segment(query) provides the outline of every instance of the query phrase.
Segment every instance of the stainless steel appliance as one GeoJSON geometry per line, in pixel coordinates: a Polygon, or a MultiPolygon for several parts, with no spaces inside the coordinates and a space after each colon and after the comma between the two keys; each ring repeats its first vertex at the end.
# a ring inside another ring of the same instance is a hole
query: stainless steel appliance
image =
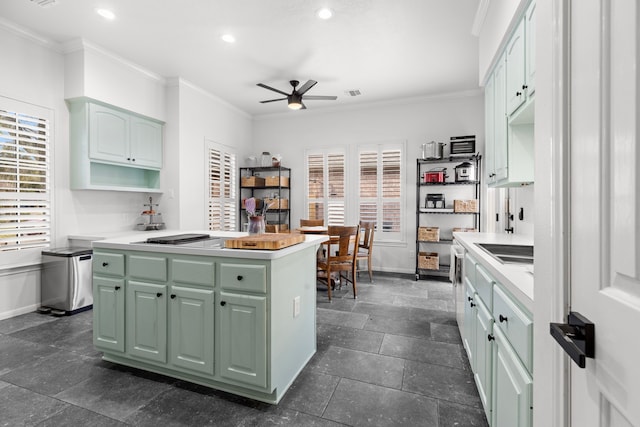
{"type": "Polygon", "coordinates": [[[433,141],[422,144],[422,159],[439,159],[443,158],[443,150],[446,143],[440,143],[433,141]]]}
{"type": "Polygon", "coordinates": [[[475,151],[475,135],[470,135],[468,136],[456,136],[450,138],[450,153],[452,156],[459,155],[465,155],[467,156],[473,154],[475,151]]]}
{"type": "Polygon", "coordinates": [[[61,248],[53,248],[42,252],[41,289],[41,302],[42,308],[38,310],[45,313],[49,311],[56,315],[71,314],[91,308],[93,304],[92,283],[92,249],[82,248],[65,247],[61,248]]]}
{"type": "Polygon", "coordinates": [[[468,162],[464,162],[454,167],[455,173],[455,182],[461,182],[476,181],[476,172],[475,167],[472,163],[468,162]]]}

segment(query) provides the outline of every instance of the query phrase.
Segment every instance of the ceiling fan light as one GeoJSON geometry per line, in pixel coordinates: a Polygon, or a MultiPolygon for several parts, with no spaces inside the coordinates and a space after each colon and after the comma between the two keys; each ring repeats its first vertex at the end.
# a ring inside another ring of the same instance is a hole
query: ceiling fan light
{"type": "Polygon", "coordinates": [[[316,14],[320,19],[327,20],[333,17],[333,13],[332,9],[328,8],[325,7],[318,10],[316,14]]]}
{"type": "Polygon", "coordinates": [[[298,110],[302,108],[302,105],[300,101],[296,101],[292,100],[288,102],[288,107],[293,110],[298,110]]]}

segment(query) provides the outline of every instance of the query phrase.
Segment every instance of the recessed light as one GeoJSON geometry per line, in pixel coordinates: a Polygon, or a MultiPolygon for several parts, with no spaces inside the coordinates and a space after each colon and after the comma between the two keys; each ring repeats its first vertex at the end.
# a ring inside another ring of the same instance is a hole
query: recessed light
{"type": "Polygon", "coordinates": [[[229,34],[225,34],[221,36],[221,38],[224,42],[229,43],[233,43],[235,42],[235,38],[233,35],[229,34]]]}
{"type": "Polygon", "coordinates": [[[333,15],[333,11],[329,8],[321,8],[323,9],[319,9],[316,14],[321,19],[326,20],[330,19],[333,15]]]}
{"type": "Polygon", "coordinates": [[[96,13],[108,20],[112,20],[115,19],[115,15],[111,10],[105,9],[96,9],[96,13]]]}

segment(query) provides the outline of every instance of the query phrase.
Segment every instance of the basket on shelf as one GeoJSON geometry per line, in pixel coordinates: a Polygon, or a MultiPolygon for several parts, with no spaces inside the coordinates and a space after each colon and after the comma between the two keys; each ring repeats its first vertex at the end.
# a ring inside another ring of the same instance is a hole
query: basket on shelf
{"type": "Polygon", "coordinates": [[[477,199],[471,199],[469,200],[454,200],[454,212],[459,213],[478,213],[478,206],[477,199]]]}
{"type": "Polygon", "coordinates": [[[287,224],[266,224],[265,229],[266,233],[287,233],[289,232],[289,228],[287,224]]]}
{"type": "Polygon", "coordinates": [[[267,176],[269,177],[265,177],[265,186],[273,186],[288,187],[289,185],[289,177],[283,176],[267,176]]]}
{"type": "Polygon", "coordinates": [[[476,228],[463,228],[455,227],[451,230],[454,232],[478,232],[478,229],[476,228]]]}
{"type": "Polygon", "coordinates": [[[256,176],[248,176],[246,177],[241,177],[241,186],[246,187],[264,187],[265,185],[265,178],[260,177],[256,176]]]}
{"type": "Polygon", "coordinates": [[[418,227],[418,241],[426,241],[439,242],[439,227],[418,227]]]}
{"type": "Polygon", "coordinates": [[[419,252],[418,257],[418,268],[422,269],[433,270],[439,270],[439,254],[436,252],[419,252]]]}
{"type": "Polygon", "coordinates": [[[269,209],[273,210],[274,209],[288,209],[289,207],[289,200],[284,198],[265,198],[264,201],[269,207],[269,209]]]}

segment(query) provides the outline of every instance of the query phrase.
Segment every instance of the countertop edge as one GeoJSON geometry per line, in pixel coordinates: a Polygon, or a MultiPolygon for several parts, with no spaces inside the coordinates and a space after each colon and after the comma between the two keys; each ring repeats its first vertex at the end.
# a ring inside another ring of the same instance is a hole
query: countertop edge
{"type": "Polygon", "coordinates": [[[156,237],[176,234],[193,233],[198,233],[230,238],[240,237],[248,235],[247,233],[235,232],[225,232],[196,230],[192,231],[163,230],[158,232],[145,232],[131,233],[121,236],[92,242],[92,247],[96,249],[103,249],[137,251],[179,254],[184,255],[210,256],[235,258],[271,260],[278,259],[307,248],[317,246],[330,238],[325,235],[305,235],[305,241],[277,250],[255,250],[220,248],[206,248],[190,247],[186,245],[169,245],[140,243],[150,237],[156,237]]]}
{"type": "Polygon", "coordinates": [[[453,235],[455,240],[461,244],[471,255],[475,259],[509,292],[528,310],[533,314],[534,300],[534,275],[528,270],[532,267],[524,264],[503,264],[497,261],[483,250],[476,246],[476,243],[492,243],[509,244],[532,245],[534,240],[528,236],[513,235],[490,233],[460,232],[455,232],[453,235]]]}

